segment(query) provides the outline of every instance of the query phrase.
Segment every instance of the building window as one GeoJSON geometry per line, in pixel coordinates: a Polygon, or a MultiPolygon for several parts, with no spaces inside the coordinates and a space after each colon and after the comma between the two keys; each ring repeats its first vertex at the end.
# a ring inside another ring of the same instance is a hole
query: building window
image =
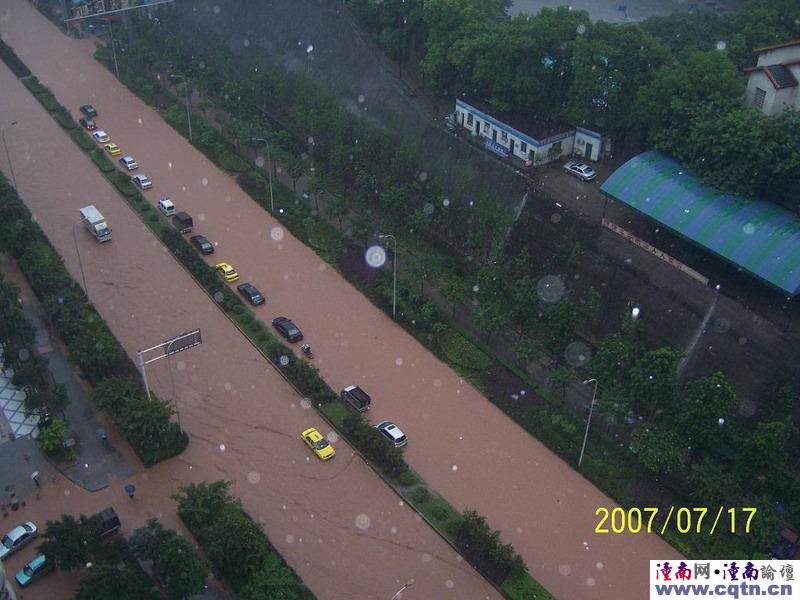
{"type": "Polygon", "coordinates": [[[507,132],[503,131],[502,133],[501,131],[501,139],[503,142],[507,142],[508,140],[508,136],[507,132]]]}
{"type": "Polygon", "coordinates": [[[527,143],[523,142],[521,142],[520,149],[523,154],[525,154],[527,151],[527,143]]]}
{"type": "Polygon", "coordinates": [[[467,124],[468,126],[472,126],[473,122],[473,115],[472,113],[468,113],[467,116],[467,124]]]}
{"type": "Polygon", "coordinates": [[[483,128],[485,130],[483,131],[488,133],[490,130],[490,126],[488,123],[484,123],[483,128]]]}
{"type": "Polygon", "coordinates": [[[760,88],[756,88],[753,105],[757,108],[763,110],[763,107],[766,95],[766,91],[760,88]]]}

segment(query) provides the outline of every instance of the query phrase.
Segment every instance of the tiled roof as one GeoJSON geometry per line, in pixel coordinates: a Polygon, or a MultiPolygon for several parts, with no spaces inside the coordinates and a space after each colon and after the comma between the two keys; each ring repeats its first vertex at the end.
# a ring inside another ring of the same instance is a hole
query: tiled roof
{"type": "Polygon", "coordinates": [[[798,84],[797,80],[789,69],[785,65],[779,64],[766,66],[764,69],[776,89],[780,89],[797,86],[798,84]]]}

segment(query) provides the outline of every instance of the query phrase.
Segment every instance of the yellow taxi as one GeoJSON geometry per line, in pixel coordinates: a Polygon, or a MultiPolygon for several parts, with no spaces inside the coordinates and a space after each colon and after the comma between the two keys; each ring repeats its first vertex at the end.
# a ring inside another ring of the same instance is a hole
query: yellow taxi
{"type": "Polygon", "coordinates": [[[117,156],[123,153],[117,144],[113,143],[109,143],[104,145],[105,150],[112,156],[117,156]]]}
{"type": "Polygon", "coordinates": [[[335,456],[335,451],[326,438],[320,434],[318,430],[312,427],[302,432],[301,437],[308,446],[322,460],[327,460],[335,456]]]}
{"type": "Polygon", "coordinates": [[[227,282],[231,282],[235,281],[239,279],[239,275],[236,271],[230,264],[225,262],[222,262],[215,265],[215,268],[219,273],[227,282]]]}

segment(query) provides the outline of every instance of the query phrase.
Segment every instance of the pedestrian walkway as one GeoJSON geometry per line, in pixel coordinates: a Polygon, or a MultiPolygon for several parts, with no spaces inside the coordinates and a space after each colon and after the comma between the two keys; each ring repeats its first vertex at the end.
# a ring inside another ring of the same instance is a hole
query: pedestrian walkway
{"type": "Polygon", "coordinates": [[[25,392],[15,387],[11,382],[14,372],[11,368],[6,368],[1,346],[0,349],[0,364],[3,368],[0,372],[0,406],[3,418],[0,423],[0,443],[9,441],[17,437],[30,436],[34,438],[39,434],[37,426],[39,420],[37,416],[25,416],[24,411],[24,400],[26,396],[25,392]]]}

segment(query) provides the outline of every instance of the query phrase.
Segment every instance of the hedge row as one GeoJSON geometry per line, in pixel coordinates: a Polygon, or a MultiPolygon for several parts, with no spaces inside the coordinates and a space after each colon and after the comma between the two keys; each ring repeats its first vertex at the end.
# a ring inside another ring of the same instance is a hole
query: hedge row
{"type": "Polygon", "coordinates": [[[239,500],[234,498],[228,493],[229,483],[220,481],[212,483],[205,482],[183,486],[175,498],[178,502],[178,515],[203,549],[217,572],[242,600],[262,600],[266,598],[280,598],[284,600],[314,600],[315,596],[302,582],[299,576],[287,564],[271,543],[259,525],[252,520],[244,511],[239,500]]]}

